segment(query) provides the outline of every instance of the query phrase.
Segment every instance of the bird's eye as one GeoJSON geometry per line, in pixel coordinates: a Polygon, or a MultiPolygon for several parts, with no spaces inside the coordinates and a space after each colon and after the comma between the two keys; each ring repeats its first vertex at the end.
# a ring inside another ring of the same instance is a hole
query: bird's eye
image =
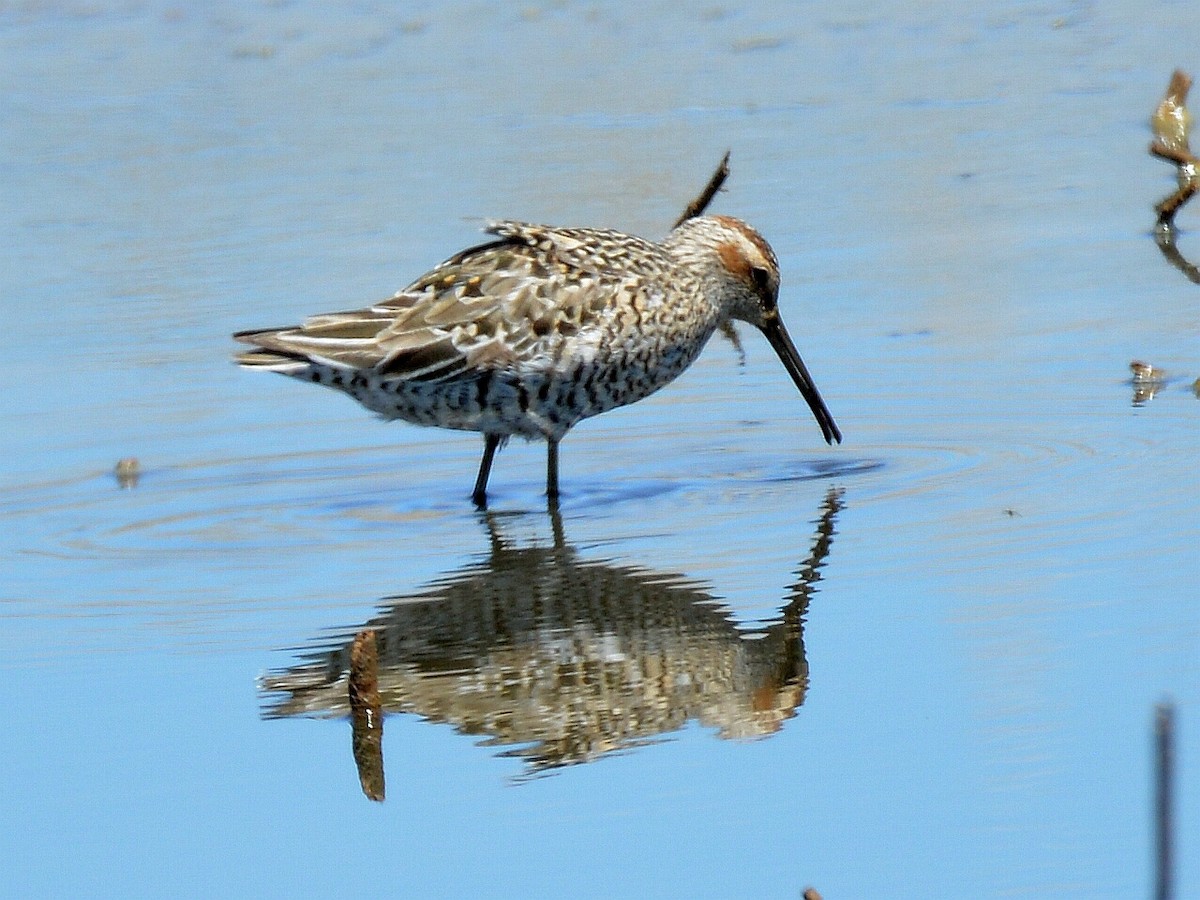
{"type": "Polygon", "coordinates": [[[770,302],[774,299],[770,281],[770,273],[764,268],[756,266],[750,268],[750,277],[758,293],[763,297],[764,301],[770,302]]]}

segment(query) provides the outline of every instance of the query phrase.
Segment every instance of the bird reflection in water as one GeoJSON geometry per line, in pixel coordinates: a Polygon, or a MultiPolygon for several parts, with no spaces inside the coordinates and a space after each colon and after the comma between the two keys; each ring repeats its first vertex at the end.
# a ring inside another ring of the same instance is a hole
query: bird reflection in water
{"type": "Polygon", "coordinates": [[[842,491],[831,488],[821,507],[811,548],[786,592],[778,620],[758,630],[743,630],[706,587],[686,577],[608,561],[583,559],[564,538],[561,520],[552,509],[553,545],[517,548],[505,539],[497,517],[482,512],[492,543],[486,559],[443,577],[422,593],[388,598],[381,614],[331,649],[309,652],[298,665],[263,676],[264,718],[349,716],[354,726],[354,750],[364,791],[372,799],[383,799],[382,720],[378,713],[408,712],[477,736],[524,762],[529,776],[651,743],[693,721],[716,730],[720,738],[752,738],[774,734],[804,700],[809,680],[803,641],[804,616],[831,544],[842,491]]]}

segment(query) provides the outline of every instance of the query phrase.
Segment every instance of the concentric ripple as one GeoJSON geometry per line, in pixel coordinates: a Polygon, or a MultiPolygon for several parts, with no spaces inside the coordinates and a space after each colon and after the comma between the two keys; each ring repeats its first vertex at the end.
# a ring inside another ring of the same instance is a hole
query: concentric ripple
{"type": "MultiPolygon", "coordinates": [[[[1136,427],[1113,433],[1110,418],[1082,416],[1043,424],[1031,419],[966,421],[956,436],[915,443],[890,443],[860,429],[855,443],[819,454],[739,448],[777,445],[772,439],[712,448],[722,435],[681,435],[682,451],[668,458],[661,453],[663,435],[631,433],[612,446],[610,435],[593,435],[581,442],[564,475],[564,512],[609,508],[620,519],[622,505],[654,503],[665,496],[686,497],[689,504],[711,503],[713,497],[772,498],[789,482],[824,480],[846,487],[851,507],[884,509],[894,529],[936,523],[951,528],[958,517],[1026,517],[1045,510],[1051,499],[1057,528],[1107,529],[1119,513],[1092,502],[1097,482],[1136,482],[1152,454],[1164,452],[1136,427]]],[[[136,488],[122,490],[108,471],[9,488],[0,498],[0,512],[15,550],[61,558],[118,558],[163,552],[189,557],[238,551],[299,553],[373,540],[390,531],[411,538],[413,523],[457,517],[471,511],[465,494],[475,466],[475,443],[461,442],[448,453],[443,443],[213,460],[162,468],[148,466],[136,488]]],[[[507,452],[491,498],[496,509],[542,509],[541,447],[507,452]]],[[[1165,496],[1155,502],[1172,508],[1179,499],[1165,496]]]]}

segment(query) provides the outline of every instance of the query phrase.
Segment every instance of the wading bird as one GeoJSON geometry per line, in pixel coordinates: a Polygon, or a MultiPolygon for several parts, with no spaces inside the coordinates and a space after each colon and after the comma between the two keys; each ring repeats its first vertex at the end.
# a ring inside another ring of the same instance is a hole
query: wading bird
{"type": "Polygon", "coordinates": [[[255,348],[236,356],[242,366],[276,372],[342,391],[385,418],[483,433],[484,450],[472,497],[477,506],[485,507],[487,483],[496,450],[513,435],[548,443],[546,494],[554,502],[558,493],[558,445],[570,428],[583,419],[643,399],[677,378],[696,358],[715,331],[738,319],[762,330],[811,409],[828,444],[842,437],[784,326],[778,312],[779,266],[772,249],[758,232],[740,220],[724,216],[695,216],[682,220],[661,243],[612,230],[550,227],[510,221],[491,223],[486,230],[495,239],[456,254],[389,299],[362,310],[313,316],[298,326],[237,333],[234,338],[255,348]]]}

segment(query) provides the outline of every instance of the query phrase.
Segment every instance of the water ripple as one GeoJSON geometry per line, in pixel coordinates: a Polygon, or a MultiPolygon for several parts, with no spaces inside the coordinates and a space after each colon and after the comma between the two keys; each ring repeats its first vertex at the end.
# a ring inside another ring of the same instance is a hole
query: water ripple
{"type": "MultiPolygon", "coordinates": [[[[20,552],[64,558],[116,558],[147,553],[218,554],[231,550],[300,552],[371,540],[390,528],[411,535],[411,523],[458,517],[470,510],[465,488],[473,468],[472,446],[447,454],[427,444],[398,449],[390,447],[211,460],[147,470],[134,490],[120,490],[110,473],[93,473],[12,488],[0,497],[0,517],[9,523],[9,538],[20,552]],[[395,467],[398,457],[408,461],[403,472],[395,467]]],[[[959,439],[908,443],[866,442],[818,456],[782,452],[720,449],[701,454],[692,467],[681,470],[676,461],[614,447],[605,456],[629,461],[619,467],[597,468],[595,452],[580,453],[581,471],[564,479],[564,511],[596,510],[686,496],[689,505],[712,504],[712,497],[769,502],[787,483],[821,479],[853,487],[849,498],[855,506],[886,506],[899,527],[946,516],[947,503],[928,503],[932,498],[948,498],[951,512],[1023,515],[1038,492],[1054,497],[1069,471],[1076,482],[1103,467],[1110,476],[1115,463],[1134,479],[1153,439],[1130,434],[1105,447],[1087,435],[1053,441],[1029,422],[991,423],[987,433],[959,439]]],[[[494,508],[542,508],[540,470],[524,458],[508,477],[496,479],[492,496],[494,508]]],[[[1087,502],[1075,505],[1089,530],[1108,526],[1111,514],[1102,522],[1090,522],[1087,502]]]]}

